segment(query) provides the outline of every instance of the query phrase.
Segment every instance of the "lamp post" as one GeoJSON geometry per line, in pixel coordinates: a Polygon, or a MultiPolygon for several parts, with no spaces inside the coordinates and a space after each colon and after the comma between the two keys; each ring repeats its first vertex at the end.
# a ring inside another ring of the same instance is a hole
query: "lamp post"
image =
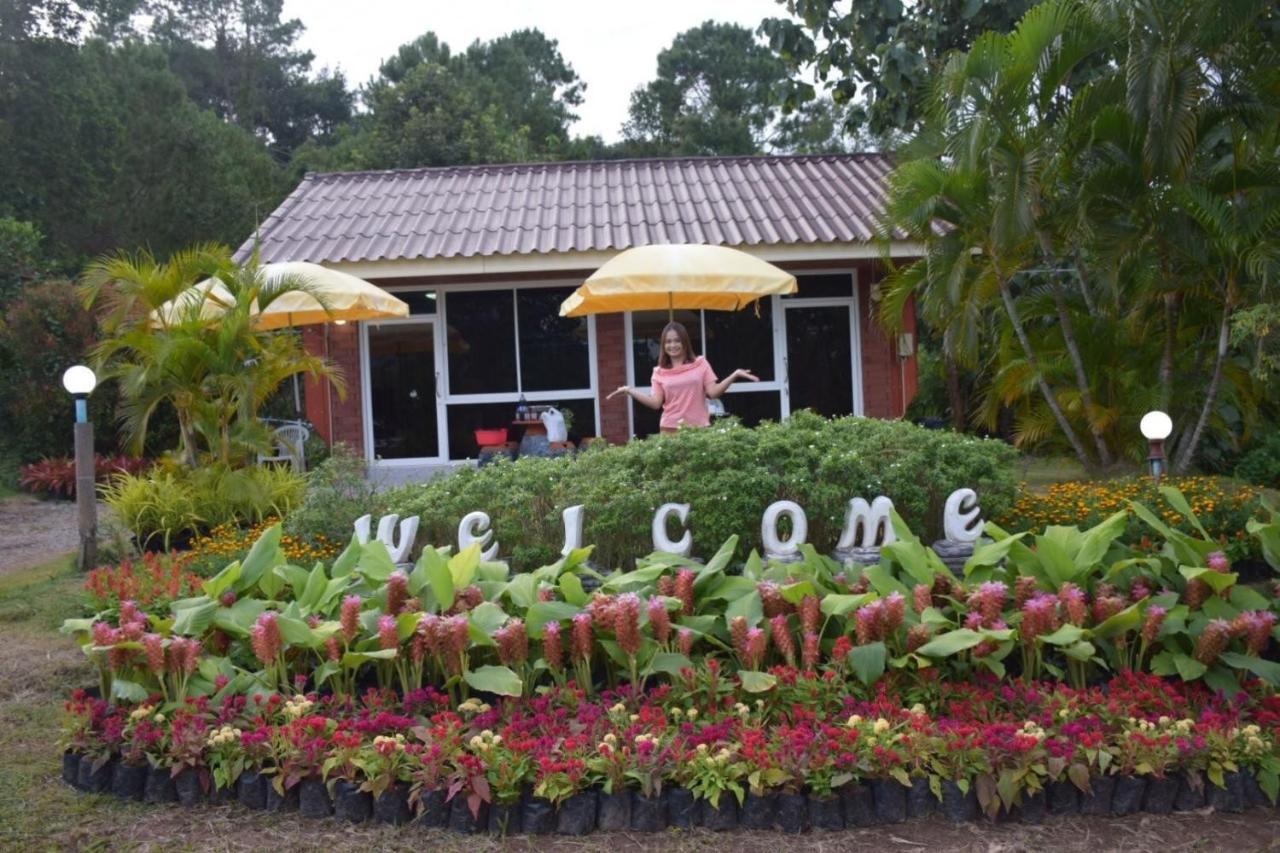
{"type": "Polygon", "coordinates": [[[1142,434],[1149,442],[1149,451],[1148,462],[1152,476],[1157,486],[1165,469],[1164,440],[1168,438],[1172,430],[1172,420],[1165,412],[1155,410],[1144,415],[1140,422],[1140,430],[1142,434]]]}
{"type": "Polygon", "coordinates": [[[97,542],[96,493],[95,463],[92,425],[88,418],[87,400],[96,385],[96,376],[88,366],[76,365],[65,370],[62,380],[64,387],[75,399],[74,450],[77,506],[78,512],[79,546],[77,565],[80,570],[87,571],[95,567],[97,542]]]}

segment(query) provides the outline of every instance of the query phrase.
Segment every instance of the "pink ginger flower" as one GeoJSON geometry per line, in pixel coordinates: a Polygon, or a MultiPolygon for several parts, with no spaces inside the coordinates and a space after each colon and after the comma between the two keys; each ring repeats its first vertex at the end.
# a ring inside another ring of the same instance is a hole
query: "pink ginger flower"
{"type": "Polygon", "coordinates": [[[458,614],[446,619],[444,623],[444,637],[446,645],[446,649],[452,657],[457,658],[467,651],[470,641],[469,619],[464,615],[458,614]]]}
{"type": "Polygon", "coordinates": [[[861,576],[849,586],[849,593],[856,595],[864,594],[870,590],[870,580],[865,576],[861,576]]]}
{"type": "Polygon", "coordinates": [[[1021,627],[1021,635],[1024,643],[1031,644],[1040,636],[1051,633],[1057,629],[1057,598],[1047,593],[1041,593],[1028,600],[1022,607],[1023,617],[1021,627]]]}
{"type": "Polygon", "coordinates": [[[156,676],[163,676],[166,670],[166,656],[162,637],[154,633],[146,633],[142,639],[143,649],[147,662],[148,669],[156,676]]]}
{"type": "Polygon", "coordinates": [[[1266,647],[1277,620],[1276,614],[1269,611],[1252,611],[1241,614],[1232,623],[1233,634],[1244,638],[1247,653],[1253,655],[1260,655],[1266,647]]]}
{"type": "Polygon", "coordinates": [[[820,659],[820,643],[819,636],[816,632],[810,631],[804,633],[802,648],[802,662],[805,669],[809,671],[815,670],[819,663],[820,659]]]}
{"type": "Polygon", "coordinates": [[[982,615],[984,624],[990,624],[1000,618],[1008,597],[1008,588],[1006,584],[996,581],[982,583],[975,592],[970,595],[970,607],[976,606],[982,615]]]}
{"type": "Polygon", "coordinates": [[[1084,591],[1074,584],[1069,582],[1059,589],[1058,597],[1066,616],[1066,621],[1078,627],[1083,627],[1088,615],[1088,604],[1084,591]]]}
{"type": "Polygon", "coordinates": [[[804,634],[819,632],[821,623],[821,601],[816,595],[805,595],[802,600],[800,606],[800,617],[801,629],[804,634]]]}
{"type": "Polygon", "coordinates": [[[1231,566],[1230,562],[1224,552],[1220,551],[1216,551],[1209,554],[1206,559],[1206,565],[1215,572],[1222,573],[1229,573],[1231,566]]]}
{"type": "Polygon", "coordinates": [[[1225,620],[1217,619],[1209,622],[1197,641],[1193,655],[1196,660],[1206,665],[1212,665],[1227,648],[1231,638],[1231,626],[1225,620]]]}
{"type": "Polygon", "coordinates": [[[697,574],[692,570],[687,568],[683,568],[678,571],[675,580],[674,594],[682,603],[682,615],[691,616],[694,612],[694,586],[697,574]]]}
{"type": "Polygon", "coordinates": [[[99,646],[111,646],[118,642],[120,637],[120,632],[105,622],[100,621],[93,623],[90,631],[93,644],[99,646]]]}
{"type": "Polygon", "coordinates": [[[573,622],[571,634],[571,652],[574,660],[589,660],[593,650],[593,642],[592,619],[590,613],[579,613],[573,617],[573,622]]]}
{"type": "Polygon", "coordinates": [[[881,638],[880,632],[881,626],[881,616],[883,609],[882,600],[877,600],[858,609],[855,614],[855,634],[859,645],[864,645],[881,638]]]}
{"type": "Polygon", "coordinates": [[[774,644],[788,664],[794,667],[796,658],[796,646],[788,625],[788,616],[779,613],[770,620],[770,627],[774,644]]]}
{"type": "Polygon", "coordinates": [[[146,623],[142,620],[121,621],[120,634],[125,641],[134,642],[141,642],[143,637],[146,632],[146,623]]]}
{"type": "Polygon", "coordinates": [[[484,595],[482,590],[477,585],[472,584],[458,592],[455,600],[454,609],[460,612],[466,612],[474,609],[484,602],[484,595]]]}
{"type": "Polygon", "coordinates": [[[1140,578],[1134,581],[1130,588],[1130,601],[1137,602],[1149,597],[1151,593],[1150,587],[1145,580],[1140,578]]]}
{"type": "Polygon", "coordinates": [[[665,575],[658,578],[656,582],[656,593],[660,596],[671,597],[675,597],[675,578],[669,575],[665,575]]]}
{"type": "Polygon", "coordinates": [[[1021,575],[1015,581],[1015,607],[1021,609],[1026,602],[1036,595],[1037,591],[1037,581],[1033,576],[1025,575],[1021,575]]]}
{"type": "Polygon", "coordinates": [[[764,617],[771,619],[778,614],[787,614],[790,610],[790,604],[782,597],[779,585],[771,581],[761,581],[756,586],[762,602],[764,617]]]}
{"type": "Polygon", "coordinates": [[[387,578],[387,602],[386,613],[397,616],[404,611],[406,602],[409,596],[408,576],[402,571],[396,570],[387,578]]]}
{"type": "Polygon", "coordinates": [[[543,657],[550,669],[554,672],[561,672],[564,668],[564,654],[561,624],[553,621],[545,624],[543,630],[543,657]]]}
{"type": "Polygon", "coordinates": [[[378,621],[378,634],[379,644],[381,649],[395,649],[399,647],[398,628],[397,621],[395,617],[391,615],[382,615],[378,621]]]}
{"type": "Polygon", "coordinates": [[[688,657],[692,654],[695,637],[694,632],[690,629],[686,627],[681,627],[677,633],[677,645],[680,653],[688,657]]]}
{"type": "Polygon", "coordinates": [[[363,601],[359,595],[349,595],[344,598],[340,610],[340,626],[342,634],[348,644],[355,640],[360,631],[360,614],[363,601]]]}
{"type": "Polygon", "coordinates": [[[746,652],[747,633],[749,629],[749,625],[745,616],[736,616],[731,621],[729,627],[729,631],[733,647],[738,652],[740,656],[745,656],[746,652]]]}
{"type": "Polygon", "coordinates": [[[669,642],[671,633],[671,620],[664,601],[658,597],[650,597],[647,605],[649,620],[655,639],[664,646],[669,642]]]}
{"type": "Polygon", "coordinates": [[[537,596],[539,601],[544,602],[550,602],[555,600],[555,589],[549,586],[542,586],[538,589],[537,596]]]}
{"type": "Polygon", "coordinates": [[[180,637],[171,640],[168,652],[168,668],[170,672],[188,675],[192,674],[198,667],[201,645],[200,641],[192,639],[180,637]]]}
{"type": "Polygon", "coordinates": [[[617,598],[614,611],[615,621],[614,628],[615,636],[619,646],[626,655],[633,657],[638,654],[642,641],[640,629],[640,619],[641,603],[638,595],[634,593],[625,593],[617,598]]]}
{"type": "Polygon", "coordinates": [[[498,644],[498,653],[500,661],[508,667],[519,666],[523,665],[528,657],[528,637],[524,621],[517,619],[513,619],[495,632],[495,639],[498,644]]]}
{"type": "Polygon", "coordinates": [[[325,641],[326,656],[327,660],[334,662],[340,662],[343,655],[341,645],[336,636],[331,636],[325,641]]]}
{"type": "Polygon", "coordinates": [[[901,593],[896,591],[889,594],[884,600],[883,628],[881,638],[886,637],[894,633],[905,623],[906,609],[906,600],[901,593]]]}
{"type": "Polygon", "coordinates": [[[926,644],[931,638],[932,630],[929,625],[921,623],[913,626],[909,629],[907,636],[906,647],[908,652],[914,652],[926,644]]]}
{"type": "Polygon", "coordinates": [[[761,667],[765,655],[767,639],[763,630],[759,628],[750,628],[747,633],[746,642],[746,654],[744,662],[750,669],[757,670],[761,667]]]}
{"type": "Polygon", "coordinates": [[[913,589],[913,608],[917,614],[921,614],[932,605],[932,590],[930,586],[925,584],[917,584],[913,589]]]}
{"type": "Polygon", "coordinates": [[[1096,597],[1093,604],[1093,616],[1095,624],[1100,624],[1107,619],[1123,610],[1125,606],[1125,600],[1115,595],[1096,597]]]}
{"type": "Polygon", "coordinates": [[[615,614],[616,604],[614,597],[606,594],[597,592],[588,603],[587,611],[591,617],[594,630],[603,631],[615,631],[617,618],[615,614]]]}
{"type": "Polygon", "coordinates": [[[146,618],[134,600],[125,600],[120,603],[119,623],[121,626],[131,622],[145,622],[146,618]]]}
{"type": "Polygon", "coordinates": [[[983,622],[982,613],[978,610],[971,610],[966,615],[963,623],[965,628],[976,631],[983,627],[983,622]]]}
{"type": "Polygon", "coordinates": [[[1205,582],[1199,578],[1194,578],[1188,581],[1184,594],[1183,600],[1191,610],[1199,609],[1212,594],[1212,588],[1205,582]]]}
{"type": "Polygon", "coordinates": [[[1149,645],[1154,644],[1157,640],[1160,631],[1167,616],[1167,609],[1156,605],[1152,605],[1146,608],[1145,618],[1141,633],[1143,641],[1149,645]]]}
{"type": "Polygon", "coordinates": [[[278,615],[273,611],[266,611],[260,615],[250,632],[251,646],[259,661],[265,666],[273,665],[282,650],[283,642],[278,622],[278,615]]]}

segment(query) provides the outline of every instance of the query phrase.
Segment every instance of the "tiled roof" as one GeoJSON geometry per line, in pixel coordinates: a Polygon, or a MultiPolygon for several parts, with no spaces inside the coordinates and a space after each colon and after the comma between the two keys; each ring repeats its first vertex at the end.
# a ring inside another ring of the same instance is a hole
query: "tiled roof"
{"type": "MultiPolygon", "coordinates": [[[[263,262],[289,261],[336,262],[423,259],[617,250],[654,243],[701,243],[744,246],[864,242],[872,239],[883,204],[885,179],[893,164],[887,154],[683,158],[452,167],[403,170],[310,174],[262,225],[258,234],[263,262]]],[[[247,254],[252,240],[240,249],[247,254]]]]}

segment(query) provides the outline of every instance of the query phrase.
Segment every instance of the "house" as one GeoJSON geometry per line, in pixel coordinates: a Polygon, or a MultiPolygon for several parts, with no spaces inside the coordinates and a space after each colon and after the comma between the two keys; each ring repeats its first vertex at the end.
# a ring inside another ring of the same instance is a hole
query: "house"
{"type": "Polygon", "coordinates": [[[307,387],[307,414],[323,437],[359,448],[386,479],[406,480],[478,455],[473,430],[510,425],[517,402],[552,403],[572,413],[572,434],[620,441],[657,431],[657,414],[621,397],[605,401],[605,394],[622,384],[645,386],[655,362],[665,311],[565,319],[557,314],[561,301],[602,263],[624,248],[653,243],[719,243],[754,254],[797,275],[798,294],[767,299],[741,312],[676,312],[717,372],[752,369],[763,381],[736,384],[724,398],[726,410],[750,424],[807,407],[827,415],[902,416],[916,388],[913,308],[905,319],[907,333],[891,341],[871,319],[871,288],[883,273],[882,259],[919,256],[919,246],[874,240],[891,159],[881,154],[717,157],[474,166],[307,175],[255,235],[263,262],[310,261],[354,274],[393,292],[412,306],[408,319],[306,328],[307,349],[325,353],[344,370],[348,391],[344,400],[313,380],[307,387]]]}

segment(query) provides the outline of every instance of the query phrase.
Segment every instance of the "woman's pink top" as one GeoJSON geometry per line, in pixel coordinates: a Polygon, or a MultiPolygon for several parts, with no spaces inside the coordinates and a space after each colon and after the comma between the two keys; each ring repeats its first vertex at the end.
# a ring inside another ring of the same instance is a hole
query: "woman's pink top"
{"type": "Polygon", "coordinates": [[[718,381],[709,363],[701,355],[692,361],[672,368],[655,367],[650,383],[655,393],[660,387],[664,400],[659,427],[672,430],[682,425],[705,427],[710,425],[710,418],[706,402],[708,390],[718,381]]]}

